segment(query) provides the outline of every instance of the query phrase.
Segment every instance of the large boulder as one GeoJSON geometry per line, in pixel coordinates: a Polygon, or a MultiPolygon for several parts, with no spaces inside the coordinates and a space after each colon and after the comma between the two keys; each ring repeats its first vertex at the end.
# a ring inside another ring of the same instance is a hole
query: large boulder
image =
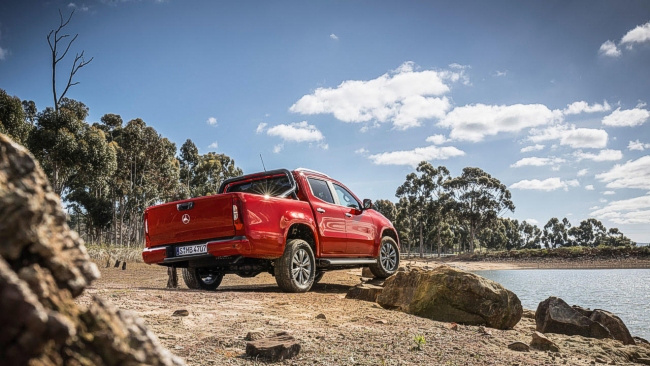
{"type": "Polygon", "coordinates": [[[486,325],[490,327],[501,329],[508,329],[514,327],[522,317],[523,309],[520,301],[516,295],[499,284],[478,275],[443,265],[431,270],[425,270],[414,268],[409,271],[399,272],[387,279],[384,285],[384,289],[376,301],[384,308],[400,310],[412,314],[439,321],[461,323],[471,325],[486,325]]]}
{"type": "Polygon", "coordinates": [[[592,320],[584,315],[584,309],[576,309],[570,306],[563,300],[557,297],[549,297],[538,305],[535,318],[537,331],[543,333],[554,333],[568,335],[580,335],[585,337],[598,338],[611,338],[610,331],[600,323],[592,320]]]}
{"type": "Polygon", "coordinates": [[[37,364],[44,365],[74,364],[79,365],[183,365],[183,361],[163,348],[141,320],[128,313],[118,310],[97,297],[86,307],[76,304],[74,300],[99,274],[96,265],[90,260],[82,241],[68,226],[59,198],[52,190],[43,171],[27,151],[0,133],[0,300],[0,322],[2,329],[0,336],[0,363],[11,365],[37,364]]]}

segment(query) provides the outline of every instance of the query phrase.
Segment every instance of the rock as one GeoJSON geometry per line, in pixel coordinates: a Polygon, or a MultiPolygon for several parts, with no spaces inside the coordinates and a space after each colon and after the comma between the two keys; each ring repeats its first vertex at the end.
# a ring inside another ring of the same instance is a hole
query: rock
{"type": "Polygon", "coordinates": [[[492,334],[492,332],[488,329],[483,326],[479,326],[478,328],[478,332],[481,334],[488,336],[491,336],[492,334]]]}
{"type": "Polygon", "coordinates": [[[264,338],[264,334],[262,332],[258,331],[250,331],[252,332],[248,332],[245,338],[246,341],[253,341],[258,340],[264,338]]]}
{"type": "Polygon", "coordinates": [[[285,332],[281,332],[271,337],[258,339],[247,343],[246,348],[246,354],[251,357],[260,357],[274,362],[294,357],[300,352],[301,346],[294,337],[285,332]]]}
{"type": "Polygon", "coordinates": [[[317,319],[326,319],[326,315],[322,313],[321,313],[317,315],[316,318],[317,319]]]}
{"type": "Polygon", "coordinates": [[[619,317],[612,313],[608,312],[604,310],[596,309],[591,313],[590,320],[597,322],[605,326],[609,331],[612,337],[626,345],[634,345],[636,344],[634,339],[631,335],[627,327],[619,317]]]}
{"type": "Polygon", "coordinates": [[[606,327],[599,323],[591,320],[579,311],[573,308],[560,298],[554,297],[549,297],[538,305],[535,318],[537,331],[543,333],[555,333],[567,335],[580,335],[586,337],[596,338],[600,339],[605,338],[611,338],[610,332],[606,327]]]}
{"type": "Polygon", "coordinates": [[[354,299],[373,302],[376,302],[377,298],[382,291],[384,287],[374,285],[367,283],[362,283],[350,288],[346,296],[347,299],[354,299]]]}
{"type": "Polygon", "coordinates": [[[645,365],[650,365],[650,358],[638,358],[634,361],[637,363],[645,365]]]}
{"type": "Polygon", "coordinates": [[[393,309],[439,321],[461,323],[471,325],[485,325],[493,328],[506,329],[514,327],[521,318],[523,310],[521,303],[516,295],[499,284],[495,282],[471,273],[444,265],[428,271],[414,268],[406,272],[399,272],[385,280],[384,289],[376,301],[384,308],[393,309]]]}
{"type": "Polygon", "coordinates": [[[80,237],[68,227],[59,197],[54,193],[39,165],[25,149],[0,133],[0,239],[0,323],[2,327],[0,334],[0,363],[11,365],[45,365],[66,364],[89,365],[147,364],[154,365],[184,365],[183,361],[162,347],[141,320],[126,312],[120,311],[94,296],[85,307],[74,301],[91,282],[99,277],[97,266],[91,261],[80,237]]]}
{"type": "Polygon", "coordinates": [[[375,277],[373,273],[372,272],[369,267],[363,267],[361,277],[369,278],[373,278],[375,277]]]}
{"type": "Polygon", "coordinates": [[[587,308],[583,308],[583,307],[577,305],[573,305],[572,308],[577,311],[583,315],[587,317],[590,317],[592,314],[593,312],[594,311],[587,308]]]}
{"type": "Polygon", "coordinates": [[[522,318],[533,319],[535,319],[535,311],[528,309],[524,309],[522,314],[522,318]]]}
{"type": "Polygon", "coordinates": [[[513,342],[508,345],[508,348],[515,351],[522,352],[529,352],[529,346],[526,344],[522,342],[513,342]]]}
{"type": "Polygon", "coordinates": [[[640,337],[634,336],[633,339],[634,339],[636,344],[641,344],[650,345],[650,342],[645,339],[640,337]]]}
{"type": "Polygon", "coordinates": [[[549,339],[543,334],[539,332],[535,331],[532,335],[532,340],[530,346],[532,348],[544,351],[560,352],[559,347],[554,342],[549,339]]]}
{"type": "Polygon", "coordinates": [[[189,311],[185,309],[180,309],[173,312],[172,316],[176,316],[183,317],[189,316],[189,311]]]}

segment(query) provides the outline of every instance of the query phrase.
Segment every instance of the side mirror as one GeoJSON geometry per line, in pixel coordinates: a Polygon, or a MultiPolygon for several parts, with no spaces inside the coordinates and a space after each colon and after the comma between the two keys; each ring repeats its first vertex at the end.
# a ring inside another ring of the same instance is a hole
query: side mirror
{"type": "Polygon", "coordinates": [[[372,209],[373,207],[372,201],[369,199],[364,199],[363,202],[363,209],[365,210],[372,209]]]}

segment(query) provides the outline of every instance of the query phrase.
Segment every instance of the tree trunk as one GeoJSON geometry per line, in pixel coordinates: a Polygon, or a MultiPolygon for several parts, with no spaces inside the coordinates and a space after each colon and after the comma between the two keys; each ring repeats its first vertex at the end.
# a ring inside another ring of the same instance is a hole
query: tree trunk
{"type": "Polygon", "coordinates": [[[421,223],[420,225],[420,231],[419,235],[420,243],[420,258],[422,258],[424,257],[423,253],[424,255],[423,235],[423,228],[421,223]]]}

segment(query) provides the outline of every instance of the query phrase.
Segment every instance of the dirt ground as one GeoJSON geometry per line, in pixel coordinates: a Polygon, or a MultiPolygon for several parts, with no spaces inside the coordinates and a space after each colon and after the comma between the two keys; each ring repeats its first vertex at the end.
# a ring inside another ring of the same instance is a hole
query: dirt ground
{"type": "Polygon", "coordinates": [[[530,343],[535,321],[524,317],[513,330],[500,330],[458,325],[457,330],[452,330],[452,325],[384,309],[374,303],[345,299],[348,289],[360,282],[361,270],[344,270],[329,272],[309,293],[293,294],[279,292],[273,276],[262,274],[254,278],[241,278],[235,275],[226,275],[219,289],[213,292],[187,289],[179,273],[179,289],[166,289],[167,277],[166,268],[138,263],[128,263],[126,271],[119,268],[101,268],[102,276],[76,300],[81,304],[88,303],[92,295],[107,299],[119,308],[133,312],[144,320],[163,345],[185,360],[188,365],[259,365],[267,362],[245,356],[246,335],[254,330],[268,336],[286,330],[301,343],[301,351],[295,358],[278,362],[287,365],[560,365],[589,365],[598,362],[625,364],[611,350],[617,351],[623,346],[614,341],[602,341],[583,338],[551,338],[560,344],[561,353],[536,351],[518,352],[508,349],[507,345],[516,341],[530,343]],[[171,315],[177,310],[187,310],[190,315],[183,317],[171,315]],[[427,342],[417,349],[415,339],[420,336],[427,342]]]}

